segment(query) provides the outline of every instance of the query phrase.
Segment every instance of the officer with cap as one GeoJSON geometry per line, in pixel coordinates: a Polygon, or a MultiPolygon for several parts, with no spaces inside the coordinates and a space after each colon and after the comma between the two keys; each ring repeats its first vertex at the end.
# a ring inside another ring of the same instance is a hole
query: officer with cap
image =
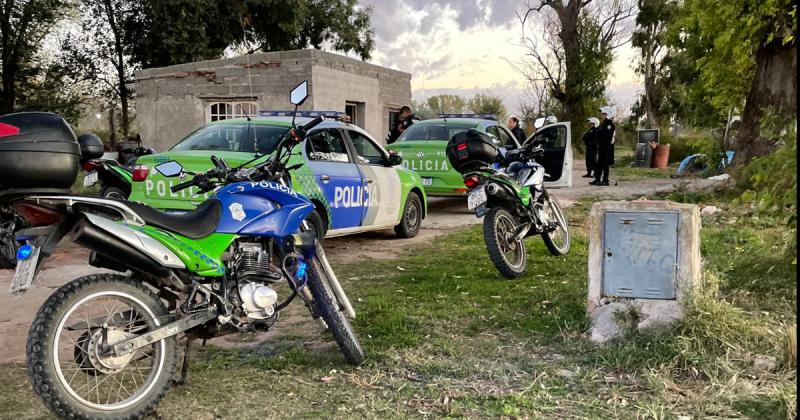
{"type": "Polygon", "coordinates": [[[614,136],[615,127],[613,122],[609,117],[611,112],[609,107],[600,107],[601,119],[597,132],[598,150],[598,157],[597,164],[594,175],[595,179],[589,185],[609,186],[609,173],[610,157],[612,140],[614,136]]]}
{"type": "Polygon", "coordinates": [[[597,163],[598,156],[598,140],[597,138],[598,134],[599,120],[595,117],[591,117],[586,120],[590,127],[583,137],[583,141],[585,145],[586,155],[586,163],[587,173],[582,177],[587,178],[593,178],[597,163]]]}

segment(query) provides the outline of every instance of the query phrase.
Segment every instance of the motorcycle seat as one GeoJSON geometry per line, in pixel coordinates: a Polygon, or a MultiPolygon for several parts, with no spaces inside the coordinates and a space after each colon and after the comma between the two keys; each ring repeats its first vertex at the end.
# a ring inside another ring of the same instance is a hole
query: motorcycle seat
{"type": "Polygon", "coordinates": [[[130,202],[125,204],[136,213],[149,225],[169,231],[186,237],[192,239],[197,239],[205,237],[209,235],[215,231],[219,223],[221,215],[221,206],[218,200],[213,199],[205,201],[194,210],[184,213],[166,213],[142,204],[130,202]]]}

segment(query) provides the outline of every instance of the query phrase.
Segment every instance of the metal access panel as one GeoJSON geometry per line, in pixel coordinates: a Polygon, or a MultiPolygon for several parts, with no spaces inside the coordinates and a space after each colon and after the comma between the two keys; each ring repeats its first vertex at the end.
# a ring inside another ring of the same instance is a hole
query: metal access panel
{"type": "Polygon", "coordinates": [[[603,295],[636,298],[663,299],[675,299],[677,274],[679,212],[657,212],[641,211],[639,212],[606,212],[604,222],[603,295]]]}

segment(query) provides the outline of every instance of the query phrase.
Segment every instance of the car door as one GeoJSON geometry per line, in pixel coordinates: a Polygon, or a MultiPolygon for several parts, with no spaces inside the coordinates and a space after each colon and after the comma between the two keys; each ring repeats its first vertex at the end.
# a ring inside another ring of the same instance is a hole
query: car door
{"type": "Polygon", "coordinates": [[[544,151],[544,155],[536,160],[545,167],[545,186],[551,188],[570,187],[572,182],[572,164],[571,131],[570,122],[559,122],[553,124],[547,125],[540,128],[526,140],[526,144],[535,139],[540,139],[547,138],[551,140],[541,144],[544,151]]]}
{"type": "Polygon", "coordinates": [[[330,208],[330,226],[332,230],[357,228],[361,226],[362,216],[363,191],[361,174],[348,149],[344,135],[338,128],[327,128],[314,131],[308,135],[305,146],[305,152],[308,164],[327,200],[330,208]]]}
{"type": "Polygon", "coordinates": [[[500,145],[508,150],[518,149],[519,145],[514,136],[504,127],[498,124],[493,124],[486,128],[487,133],[491,134],[497,138],[500,142],[500,145]]]}
{"type": "Polygon", "coordinates": [[[367,196],[363,209],[362,226],[365,229],[397,225],[399,221],[401,206],[405,204],[405,197],[401,197],[401,185],[399,177],[395,168],[390,166],[387,152],[366,134],[355,130],[346,130],[354,152],[357,165],[364,180],[364,185],[367,196]]]}

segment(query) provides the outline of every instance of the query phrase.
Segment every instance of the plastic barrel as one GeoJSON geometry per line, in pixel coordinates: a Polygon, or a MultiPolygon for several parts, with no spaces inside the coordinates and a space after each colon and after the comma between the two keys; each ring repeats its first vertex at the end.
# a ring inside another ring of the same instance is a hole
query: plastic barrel
{"type": "Polygon", "coordinates": [[[670,149],[670,145],[669,144],[665,145],[658,145],[653,152],[651,163],[651,168],[665,168],[668,166],[668,162],[670,149]]]}

